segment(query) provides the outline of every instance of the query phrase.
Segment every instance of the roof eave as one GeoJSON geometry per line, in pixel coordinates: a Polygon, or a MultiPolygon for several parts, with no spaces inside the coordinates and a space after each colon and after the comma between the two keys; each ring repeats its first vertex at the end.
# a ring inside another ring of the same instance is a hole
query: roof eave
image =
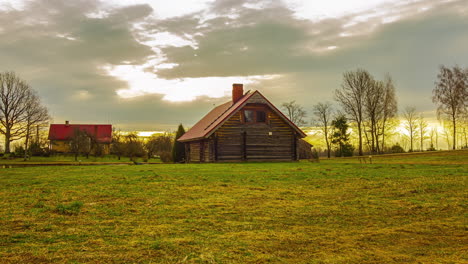
{"type": "Polygon", "coordinates": [[[202,140],[206,138],[207,137],[198,137],[196,138],[182,139],[183,140],[179,139],[177,141],[179,142],[186,143],[188,142],[202,140]]]}

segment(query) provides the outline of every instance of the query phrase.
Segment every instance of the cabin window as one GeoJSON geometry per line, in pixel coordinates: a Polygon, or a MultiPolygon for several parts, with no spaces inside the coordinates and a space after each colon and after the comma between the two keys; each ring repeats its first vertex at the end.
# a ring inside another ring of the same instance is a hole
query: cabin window
{"type": "Polygon", "coordinates": [[[244,110],[243,113],[244,123],[265,123],[267,119],[265,111],[251,110],[244,110]]]}
{"type": "Polygon", "coordinates": [[[251,123],[255,122],[254,115],[255,112],[252,110],[244,110],[244,122],[247,123],[251,123]]]}
{"type": "Polygon", "coordinates": [[[256,122],[258,123],[262,123],[266,122],[266,113],[263,111],[257,111],[256,114],[256,122]]]}

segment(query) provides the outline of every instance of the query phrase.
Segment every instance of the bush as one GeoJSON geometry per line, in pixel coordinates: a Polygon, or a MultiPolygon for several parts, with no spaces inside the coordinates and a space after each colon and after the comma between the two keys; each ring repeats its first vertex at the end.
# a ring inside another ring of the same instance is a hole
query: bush
{"type": "Polygon", "coordinates": [[[390,152],[393,153],[403,153],[405,152],[403,148],[397,143],[396,145],[395,143],[395,145],[391,147],[390,152]]]}
{"type": "Polygon", "coordinates": [[[343,153],[342,153],[340,148],[337,148],[335,151],[335,156],[338,157],[349,157],[353,156],[354,148],[355,147],[348,143],[347,143],[343,145],[342,148],[343,153]]]}
{"type": "Polygon", "coordinates": [[[102,157],[104,154],[104,150],[103,146],[99,144],[95,144],[94,147],[94,156],[97,157],[102,157]]]}
{"type": "Polygon", "coordinates": [[[167,162],[171,162],[172,160],[172,153],[168,151],[164,152],[163,151],[160,155],[160,157],[161,161],[167,163],[167,162]]]}
{"type": "Polygon", "coordinates": [[[33,142],[29,147],[29,152],[31,156],[44,156],[46,152],[46,149],[42,148],[40,144],[33,142]]]}
{"type": "Polygon", "coordinates": [[[24,157],[25,153],[25,151],[24,147],[20,146],[15,148],[15,152],[13,153],[12,154],[13,157],[24,157]]]}
{"type": "Polygon", "coordinates": [[[432,143],[431,146],[426,150],[429,151],[436,151],[436,150],[433,145],[432,143]]]}

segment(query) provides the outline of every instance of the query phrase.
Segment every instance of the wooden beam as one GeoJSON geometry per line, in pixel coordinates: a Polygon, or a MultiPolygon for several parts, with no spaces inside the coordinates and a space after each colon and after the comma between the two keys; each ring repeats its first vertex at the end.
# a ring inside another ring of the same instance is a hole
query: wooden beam
{"type": "Polygon", "coordinates": [[[241,146],[241,156],[243,161],[247,160],[247,151],[246,146],[247,132],[243,131],[245,132],[242,132],[241,137],[241,142],[242,140],[241,144],[242,148],[241,146]]]}
{"type": "Polygon", "coordinates": [[[213,145],[214,145],[213,149],[214,153],[213,154],[215,163],[217,160],[218,162],[218,136],[216,135],[215,134],[214,139],[213,145]]]}
{"type": "Polygon", "coordinates": [[[205,158],[204,151],[205,146],[204,142],[205,143],[204,141],[200,141],[200,162],[205,162],[205,158]]]}
{"type": "Polygon", "coordinates": [[[292,137],[293,139],[293,160],[298,160],[297,149],[297,137],[295,132],[292,137]]]}

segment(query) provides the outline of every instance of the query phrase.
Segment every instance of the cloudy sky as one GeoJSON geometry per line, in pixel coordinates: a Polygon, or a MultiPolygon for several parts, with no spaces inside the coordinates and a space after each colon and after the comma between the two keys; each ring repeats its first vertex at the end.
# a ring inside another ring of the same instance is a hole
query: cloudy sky
{"type": "Polygon", "coordinates": [[[229,100],[232,83],[244,83],[245,89],[259,90],[275,104],[295,100],[308,109],[317,102],[333,100],[333,91],[340,87],[343,72],[360,68],[366,69],[379,80],[388,72],[395,80],[400,108],[415,106],[417,110],[429,114],[435,108],[431,101],[431,95],[439,64],[468,66],[468,0],[397,0],[393,1],[377,0],[173,0],[117,0],[111,1],[83,0],[45,0],[11,1],[0,0],[0,71],[14,71],[38,91],[43,101],[49,108],[55,122],[59,123],[69,120],[73,123],[111,123],[123,130],[174,130],[179,122],[190,127],[215,105],[229,100]]]}

